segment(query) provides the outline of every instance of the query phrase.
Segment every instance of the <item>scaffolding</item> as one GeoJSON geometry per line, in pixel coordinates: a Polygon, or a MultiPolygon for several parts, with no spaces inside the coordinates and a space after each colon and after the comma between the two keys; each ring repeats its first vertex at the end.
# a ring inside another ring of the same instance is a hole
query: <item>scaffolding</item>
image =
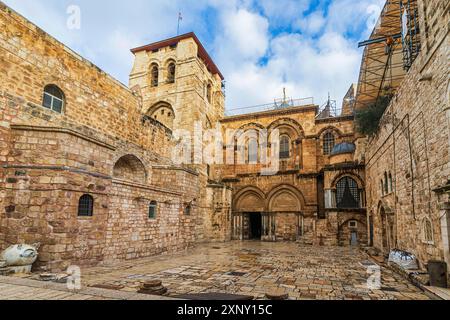
{"type": "Polygon", "coordinates": [[[388,0],[385,5],[382,11],[379,19],[371,35],[369,40],[359,43],[359,47],[365,47],[360,71],[356,103],[355,107],[359,109],[378,102],[381,96],[394,94],[420,51],[420,46],[419,29],[417,15],[417,0],[388,0]]]}

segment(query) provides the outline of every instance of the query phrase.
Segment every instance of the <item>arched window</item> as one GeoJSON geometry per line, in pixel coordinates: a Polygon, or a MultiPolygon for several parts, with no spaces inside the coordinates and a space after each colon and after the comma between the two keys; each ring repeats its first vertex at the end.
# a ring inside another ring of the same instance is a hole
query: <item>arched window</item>
{"type": "Polygon", "coordinates": [[[360,199],[358,186],[355,180],[349,177],[344,177],[337,182],[336,189],[336,202],[338,208],[359,208],[360,204],[360,199]]]}
{"type": "Polygon", "coordinates": [[[192,206],[190,204],[188,205],[184,208],[184,215],[188,216],[191,215],[192,206]]]}
{"type": "Polygon", "coordinates": [[[391,172],[390,171],[388,176],[389,184],[389,191],[392,192],[393,192],[393,181],[391,172]]]}
{"type": "Polygon", "coordinates": [[[149,214],[149,219],[156,219],[157,213],[157,202],[155,201],[151,201],[149,207],[149,211],[148,216],[149,214]]]}
{"type": "Polygon", "coordinates": [[[92,196],[87,194],[84,195],[79,198],[78,212],[78,216],[82,216],[89,217],[93,216],[93,212],[94,200],[92,196]]]}
{"type": "Polygon", "coordinates": [[[258,144],[257,139],[253,138],[252,138],[248,140],[248,163],[252,164],[256,164],[258,161],[258,144]]]}
{"type": "Polygon", "coordinates": [[[44,87],[43,100],[43,106],[56,112],[61,113],[62,113],[65,101],[64,94],[62,90],[58,87],[55,85],[48,85],[44,87]]]}
{"type": "Polygon", "coordinates": [[[167,71],[168,72],[167,77],[167,82],[169,83],[173,83],[175,82],[176,66],[174,62],[170,62],[172,63],[169,63],[167,71]]]}
{"type": "Polygon", "coordinates": [[[158,65],[154,63],[154,64],[151,65],[151,86],[153,87],[157,87],[159,83],[159,69],[158,65]]]}
{"type": "Polygon", "coordinates": [[[433,243],[433,230],[431,221],[429,218],[425,217],[423,220],[423,238],[426,243],[433,243]]]}
{"type": "Polygon", "coordinates": [[[212,87],[211,83],[208,83],[206,88],[206,92],[207,100],[209,103],[212,103],[212,87]]]}
{"type": "Polygon", "coordinates": [[[335,145],[335,138],[333,134],[334,133],[329,132],[325,134],[323,138],[323,151],[324,155],[330,155],[335,145]]]}
{"type": "Polygon", "coordinates": [[[379,181],[381,182],[380,186],[381,184],[381,193],[384,197],[384,184],[383,180],[379,181]]]}
{"type": "Polygon", "coordinates": [[[281,136],[280,141],[280,159],[286,159],[290,158],[290,139],[288,136],[284,135],[285,136],[281,136]]]}

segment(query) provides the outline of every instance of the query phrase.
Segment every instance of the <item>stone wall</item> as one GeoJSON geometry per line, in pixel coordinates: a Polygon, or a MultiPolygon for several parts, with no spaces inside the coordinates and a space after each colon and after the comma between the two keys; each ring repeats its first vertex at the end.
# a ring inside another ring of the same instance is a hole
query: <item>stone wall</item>
{"type": "Polygon", "coordinates": [[[198,229],[194,223],[203,212],[196,199],[200,198],[199,177],[195,171],[176,167],[171,163],[170,152],[175,143],[169,128],[154,120],[144,118],[140,96],[85,60],[32,24],[0,3],[0,203],[0,250],[13,243],[42,242],[37,266],[49,269],[65,269],[69,264],[94,265],[100,262],[135,258],[182,249],[192,244],[198,229]],[[65,93],[65,104],[62,114],[42,107],[43,88],[48,84],[55,84],[65,93]],[[94,198],[93,217],[78,217],[78,201],[83,194],[89,194],[94,198]],[[149,203],[156,200],[158,213],[155,220],[149,218],[149,203]],[[184,213],[187,204],[193,204],[189,216],[184,213]]]}
{"type": "Polygon", "coordinates": [[[396,247],[416,254],[422,267],[431,259],[444,259],[444,249],[442,244],[440,220],[442,212],[441,208],[448,200],[448,195],[439,196],[433,190],[446,185],[450,175],[449,156],[449,126],[448,117],[449,55],[449,4],[444,1],[432,0],[419,2],[419,17],[421,28],[422,51],[407,74],[382,119],[377,135],[369,141],[365,156],[366,160],[369,218],[374,222],[374,245],[385,250],[396,247]],[[381,180],[385,181],[385,172],[392,175],[393,187],[383,192],[381,180]],[[426,218],[432,222],[432,239],[426,239],[424,235],[426,218]]]}
{"type": "MultiPolygon", "coordinates": [[[[331,188],[335,176],[356,168],[353,172],[360,180],[364,181],[364,167],[354,165],[352,160],[350,168],[336,168],[333,176],[326,169],[330,164],[330,156],[323,153],[323,137],[328,131],[335,135],[335,143],[354,142],[353,123],[353,116],[317,119],[317,106],[301,106],[277,110],[226,117],[221,121],[224,138],[228,130],[241,130],[244,135],[236,134],[235,146],[225,145],[224,150],[224,165],[214,167],[214,178],[230,186],[233,190],[233,199],[232,212],[241,227],[248,228],[248,213],[255,212],[270,213],[273,217],[276,227],[274,236],[276,240],[298,240],[303,237],[318,245],[320,236],[326,239],[327,244],[337,245],[339,229],[338,219],[324,223],[318,221],[319,215],[328,218],[323,204],[324,188],[331,188]],[[289,159],[281,160],[279,171],[273,175],[261,175],[261,169],[266,165],[247,162],[248,146],[247,140],[253,136],[258,137],[254,133],[262,129],[271,132],[275,129],[279,129],[281,135],[288,135],[291,142],[289,159]],[[229,150],[235,150],[231,154],[231,164],[227,158],[229,150]]],[[[351,153],[340,160],[336,158],[334,162],[343,162],[354,157],[351,153]]],[[[245,229],[241,235],[238,231],[238,237],[248,238],[249,234],[245,229]]],[[[347,212],[336,213],[340,220],[347,216],[347,212]]],[[[362,237],[364,243],[366,237],[365,233],[362,237]]],[[[357,212],[360,217],[363,212],[357,212]]],[[[363,182],[360,188],[364,188],[363,182]]],[[[359,217],[359,221],[365,222],[359,217]]]]}

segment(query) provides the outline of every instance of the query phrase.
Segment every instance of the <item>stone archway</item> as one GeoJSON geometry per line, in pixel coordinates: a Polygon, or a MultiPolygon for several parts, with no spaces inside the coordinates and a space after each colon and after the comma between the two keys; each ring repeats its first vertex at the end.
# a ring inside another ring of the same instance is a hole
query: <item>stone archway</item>
{"type": "Polygon", "coordinates": [[[145,184],[147,181],[147,173],[144,165],[140,159],[133,155],[129,154],[121,157],[115,164],[113,168],[113,176],[115,179],[126,180],[142,184],[145,184]]]}
{"type": "Polygon", "coordinates": [[[396,244],[394,228],[394,218],[393,220],[394,213],[389,207],[384,204],[380,202],[379,207],[379,214],[381,233],[381,240],[382,252],[387,255],[394,248],[396,244]]]}
{"type": "Polygon", "coordinates": [[[298,189],[291,185],[280,185],[272,190],[268,195],[268,210],[267,214],[268,224],[273,228],[272,233],[273,239],[280,238],[284,240],[294,241],[299,239],[303,235],[304,225],[304,221],[303,210],[305,206],[305,202],[302,194],[298,189]]]}
{"type": "Polygon", "coordinates": [[[249,186],[244,188],[235,195],[236,200],[233,205],[232,234],[232,239],[239,240],[246,240],[259,238],[262,239],[263,225],[263,214],[266,208],[266,198],[264,193],[258,188],[249,186]]]}

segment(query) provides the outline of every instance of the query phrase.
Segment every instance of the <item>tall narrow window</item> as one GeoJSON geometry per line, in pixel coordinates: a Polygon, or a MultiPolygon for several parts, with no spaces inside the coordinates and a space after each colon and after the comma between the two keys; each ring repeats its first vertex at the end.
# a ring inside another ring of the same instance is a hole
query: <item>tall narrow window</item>
{"type": "Polygon", "coordinates": [[[358,186],[355,180],[349,177],[344,177],[338,181],[336,188],[336,202],[338,208],[359,208],[360,198],[359,193],[358,186]]]}
{"type": "Polygon", "coordinates": [[[323,138],[323,151],[324,155],[330,155],[335,145],[335,139],[334,135],[330,132],[329,132],[325,134],[323,138]]]}
{"type": "Polygon", "coordinates": [[[82,216],[89,217],[93,216],[93,210],[94,200],[92,196],[90,195],[86,194],[82,196],[81,196],[79,200],[78,211],[78,216],[82,216]]]}
{"type": "Polygon", "coordinates": [[[248,140],[248,163],[251,164],[256,164],[258,160],[258,143],[256,139],[254,138],[248,140]]]}
{"type": "Polygon", "coordinates": [[[150,205],[149,206],[149,214],[148,212],[149,219],[156,219],[157,211],[157,202],[155,201],[151,201],[150,205]]]}
{"type": "Polygon", "coordinates": [[[385,194],[389,194],[389,184],[387,172],[385,172],[384,175],[384,192],[385,194]]]}
{"type": "Polygon", "coordinates": [[[174,83],[175,81],[176,66],[174,62],[171,62],[168,66],[168,71],[167,82],[170,83],[174,83]]]}
{"type": "Polygon", "coordinates": [[[433,229],[431,221],[429,218],[425,217],[423,220],[423,237],[425,242],[429,243],[433,243],[433,229]]]}
{"type": "Polygon", "coordinates": [[[55,85],[48,85],[44,87],[43,100],[43,106],[56,112],[61,113],[62,113],[64,105],[65,100],[64,98],[64,94],[61,89],[60,89],[55,85]]]}
{"type": "Polygon", "coordinates": [[[286,159],[290,158],[290,138],[287,136],[282,136],[280,139],[280,159],[286,159]]]}
{"type": "Polygon", "coordinates": [[[159,83],[159,69],[157,64],[152,64],[151,69],[151,86],[153,87],[157,87],[159,83]]]}
{"type": "Polygon", "coordinates": [[[389,184],[389,188],[390,192],[393,192],[393,181],[391,172],[390,171],[388,176],[389,184]]]}
{"type": "Polygon", "coordinates": [[[207,86],[206,90],[207,100],[210,103],[212,103],[212,87],[211,83],[208,83],[207,86]]]}

